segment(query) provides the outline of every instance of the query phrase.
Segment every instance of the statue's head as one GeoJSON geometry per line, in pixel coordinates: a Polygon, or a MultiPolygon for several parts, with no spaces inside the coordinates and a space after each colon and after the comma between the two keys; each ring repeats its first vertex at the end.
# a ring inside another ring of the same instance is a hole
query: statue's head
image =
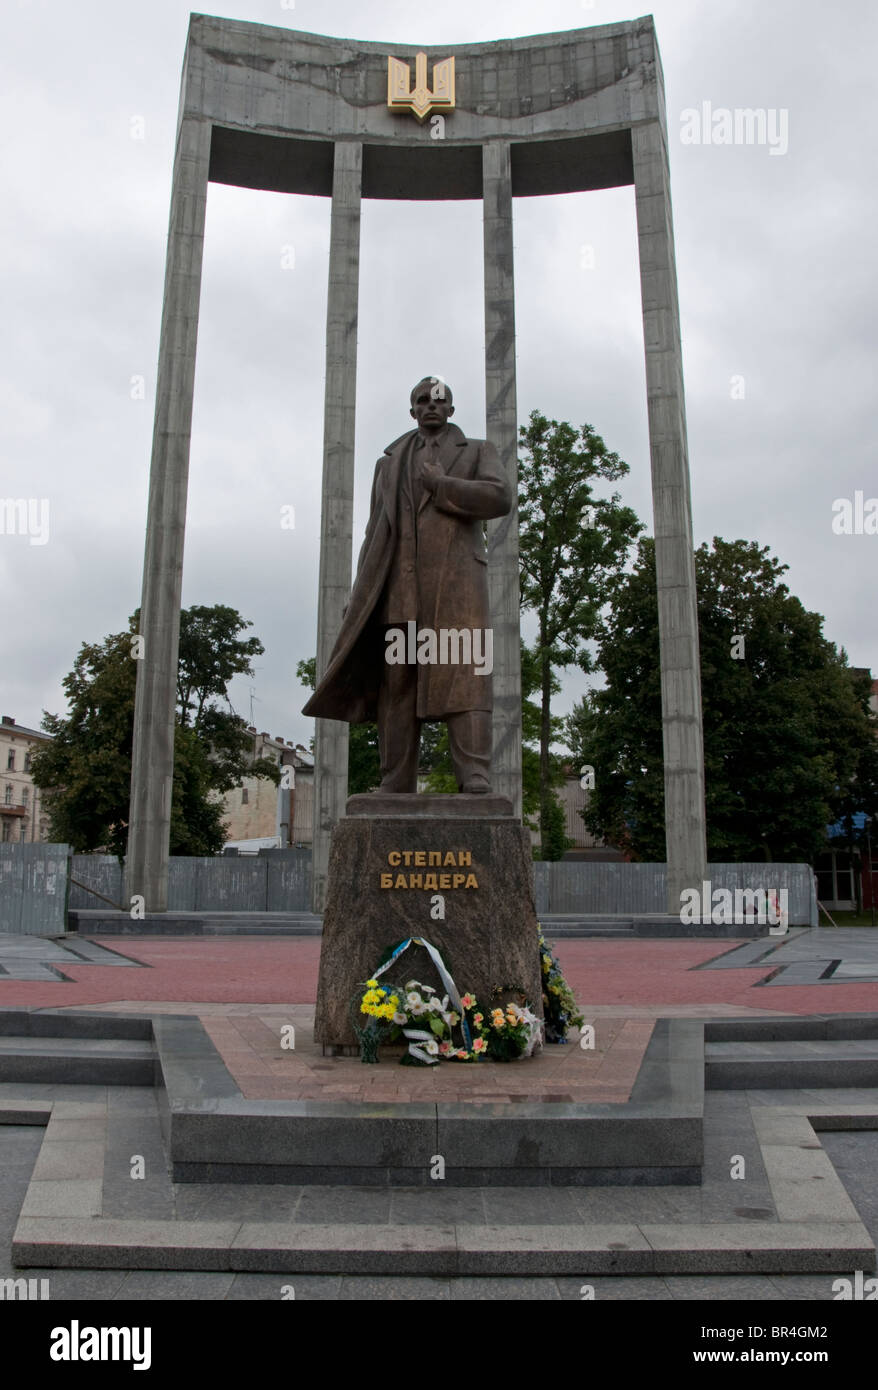
{"type": "Polygon", "coordinates": [[[411,406],[410,413],[420,426],[434,430],[443,427],[454,412],[452,390],[442,379],[435,377],[424,377],[412,390],[410,396],[411,406]]]}

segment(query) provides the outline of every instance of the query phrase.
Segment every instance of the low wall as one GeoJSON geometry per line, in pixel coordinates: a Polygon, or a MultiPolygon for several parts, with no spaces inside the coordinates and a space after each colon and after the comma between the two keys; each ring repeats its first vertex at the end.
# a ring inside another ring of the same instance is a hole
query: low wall
{"type": "MultiPolygon", "coordinates": [[[[311,911],[311,851],[306,849],[274,850],[255,856],[203,857],[170,857],[169,866],[168,910],[214,912],[311,911]]],[[[113,856],[73,855],[72,877],[122,906],[123,881],[119,861],[113,856]]],[[[74,884],[70,891],[70,908],[97,908],[106,905],[95,895],[74,884]]]]}
{"type": "MultiPolygon", "coordinates": [[[[667,910],[665,895],[665,864],[655,863],[562,861],[553,863],[539,862],[534,863],[537,915],[665,914],[667,910]]],[[[708,864],[706,874],[711,891],[755,889],[788,891],[790,925],[817,925],[816,892],[812,870],[807,864],[746,862],[742,863],[708,864]]]]}
{"type": "Polygon", "coordinates": [[[42,843],[1,843],[0,848],[0,933],[22,934],[48,937],[63,934],[66,930],[69,849],[66,845],[42,843]]]}
{"type": "MultiPolygon", "coordinates": [[[[70,908],[93,908],[107,905],[88,888],[122,906],[123,884],[119,861],[110,855],[72,855],[65,845],[1,844],[0,849],[0,932],[51,935],[64,932],[68,891],[70,908]],[[68,875],[83,884],[68,883],[68,875]]],[[[311,911],[311,852],[308,848],[264,851],[257,856],[170,858],[168,910],[175,911],[230,912],[270,912],[311,911]]],[[[664,864],[563,861],[534,863],[537,916],[661,914],[666,913],[664,864]]],[[[754,863],[708,864],[706,876],[712,890],[788,890],[790,926],[818,925],[813,873],[807,864],[754,863]]]]}

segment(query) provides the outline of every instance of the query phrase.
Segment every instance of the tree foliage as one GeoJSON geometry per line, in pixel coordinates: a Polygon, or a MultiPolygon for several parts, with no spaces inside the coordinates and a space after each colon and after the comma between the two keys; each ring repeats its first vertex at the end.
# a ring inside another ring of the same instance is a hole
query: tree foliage
{"type": "Polygon", "coordinates": [[[558,805],[551,786],[556,777],[551,751],[553,732],[551,709],[553,669],[576,664],[586,673],[594,668],[588,644],[601,635],[604,609],[615,580],[627,561],[630,546],[643,528],[632,509],[621,505],[620,494],[597,497],[594,484],[619,481],[630,470],[617,454],[608,451],[603,440],[588,423],[577,429],[566,422],[549,421],[535,409],[519,432],[524,454],[519,461],[520,594],[522,611],[535,611],[539,628],[532,654],[539,676],[532,690],[539,695],[539,790],[541,843],[558,843],[558,805]]]}
{"type": "Polygon", "coordinates": [[[70,713],[65,717],[44,712],[42,727],[53,740],[33,753],[31,767],[34,782],[43,791],[43,806],[48,815],[50,839],[83,851],[105,848],[121,856],[125,853],[130,786],[134,702],[137,667],[132,655],[130,633],[108,636],[102,643],[82,645],[71,672],[62,681],[70,713]]]}
{"type": "MultiPolygon", "coordinates": [[[[54,740],[32,755],[33,780],[42,790],[52,839],[70,844],[77,852],[104,849],[123,857],[127,842],[135,693],[137,670],[133,637],[139,629],[138,611],[130,619],[128,632],[112,635],[99,644],[84,644],[63,684],[68,704],[67,716],[44,713],[42,726],[54,740]]],[[[252,674],[251,659],[265,649],[255,636],[242,641],[238,635],[251,625],[235,610],[219,604],[212,608],[198,606],[181,612],[178,706],[175,734],[170,853],[175,854],[210,854],[220,851],[224,838],[222,794],[238,785],[245,775],[279,780],[280,772],[271,760],[252,758],[252,739],[242,718],[218,702],[227,699],[226,685],[235,674],[252,674]]]]}
{"type": "MultiPolygon", "coordinates": [[[[874,773],[875,731],[864,686],[858,686],[844,656],[822,634],[823,617],[806,610],[781,579],[788,568],[755,542],[715,540],[696,551],[709,859],[716,861],[811,861],[825,843],[825,829],[853,800],[859,810],[878,811],[874,773]]],[[[581,701],[568,723],[569,739],[579,761],[594,765],[596,783],[584,816],[588,828],[646,861],[665,859],[662,723],[654,540],[642,539],[633,571],[616,579],[606,633],[600,641],[598,659],[607,684],[581,701]]]]}

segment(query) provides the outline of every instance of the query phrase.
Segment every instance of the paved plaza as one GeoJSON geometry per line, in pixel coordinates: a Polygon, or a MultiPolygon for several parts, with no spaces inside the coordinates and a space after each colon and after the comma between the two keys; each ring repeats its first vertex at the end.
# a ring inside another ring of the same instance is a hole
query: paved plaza
{"type": "MultiPolygon", "coordinates": [[[[623,1106],[643,1084],[660,1019],[705,1021],[704,1146],[703,1182],[696,1185],[567,1187],[475,1186],[385,1187],[171,1180],[154,1088],[143,1084],[62,1084],[22,1080],[0,1082],[0,1278],[48,1278],[51,1299],[261,1300],[296,1299],[582,1299],[645,1300],[832,1300],[836,1274],[801,1261],[802,1273],[742,1272],[711,1273],[707,1250],[701,1268],[677,1274],[668,1238],[661,1258],[656,1233],[678,1231],[690,1246],[711,1233],[732,1246],[742,1229],[756,1255],[784,1231],[794,1243],[810,1221],[808,1243],[849,1245],[851,1271],[871,1267],[864,1243],[878,1239],[878,1044],[862,1015],[878,1014],[878,935],[867,929],[816,929],[743,942],[691,940],[563,940],[556,951],[595,1034],[595,1047],[561,1046],[518,1066],[400,1068],[391,1057],[370,1069],[351,1058],[325,1058],[310,1038],[319,948],[318,938],[84,939],[5,938],[0,946],[0,1008],[51,1015],[194,1017],[242,1097],[252,1104],[317,1100],[360,1105],[474,1102],[486,1106],[606,1104],[623,1106]],[[347,1273],[264,1272],[180,1266],[198,1231],[256,1231],[267,1222],[284,1224],[301,1246],[338,1239],[355,1249],[377,1231],[390,1246],[424,1226],[442,1239],[453,1230],[504,1236],[511,1251],[522,1233],[539,1233],[540,1258],[521,1249],[506,1274],[417,1274],[401,1259],[399,1273],[357,1272],[346,1255],[347,1273]],[[30,1233],[66,1221],[73,1245],[94,1218],[100,1227],[170,1233],[150,1269],[141,1250],[134,1268],[12,1267],[13,1236],[25,1250],[30,1233]],[[625,1253],[614,1264],[632,1273],[579,1275],[569,1267],[570,1232],[620,1232],[625,1253]],[[729,1181],[731,1152],[747,1158],[747,1184],[729,1181]],[[147,1177],[131,1182],[131,1155],[143,1156],[147,1177]],[[283,1048],[282,1029],[294,1025],[295,1049],[283,1048]],[[833,1043],[832,1018],[848,1031],[833,1043]],[[774,1071],[779,1063],[791,1071],[783,1083],[774,1071]]],[[[0,1057],[10,1065],[27,1049],[42,1061],[65,1049],[61,1038],[22,1040],[0,1036],[0,1057]]],[[[108,1065],[138,1067],[149,1046],[132,1038],[92,1044],[108,1065]]],[[[69,1042],[68,1063],[74,1066],[77,1044],[69,1042]]]]}
{"type": "MultiPolygon", "coordinates": [[[[555,948],[567,978],[588,1015],[710,1017],[759,1013],[863,1012],[878,1009],[878,933],[868,928],[793,929],[787,936],[738,941],[690,939],[559,939],[555,948]]],[[[123,1012],[161,1012],[167,1005],[190,1004],[199,1015],[246,1012],[259,1005],[287,1007],[315,1003],[320,937],[99,937],[93,941],[77,936],[48,941],[33,937],[0,937],[0,1007],[113,1009],[123,1012]]]]}

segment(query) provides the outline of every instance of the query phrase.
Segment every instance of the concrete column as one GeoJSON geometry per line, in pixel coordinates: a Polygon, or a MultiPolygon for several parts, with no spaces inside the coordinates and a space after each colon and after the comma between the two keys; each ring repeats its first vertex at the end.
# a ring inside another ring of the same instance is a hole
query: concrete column
{"type": "Polygon", "coordinates": [[[517,480],[518,476],[518,431],[516,385],[511,154],[509,141],[492,141],[483,146],[484,262],[486,392],[487,437],[496,446],[516,499],[510,515],[488,523],[489,591],[494,640],[492,790],[511,799],[517,817],[522,811],[521,709],[517,480]]]}
{"type": "Polygon", "coordinates": [[[663,727],[667,871],[667,911],[679,915],[681,890],[701,885],[706,866],[706,830],[699,646],[682,358],[666,136],[658,120],[632,128],[632,139],[645,349],[657,572],[663,727]]]}
{"type": "Polygon", "coordinates": [[[211,131],[210,122],[184,118],[179,125],[173,177],[157,379],[140,628],[144,643],[137,678],[127,861],[127,893],[143,895],[147,911],[166,911],[179,631],[191,423],[211,131]]]}
{"type": "MultiPolygon", "coordinates": [[[[327,322],[323,481],[316,668],[318,681],[326,669],[351,590],[360,220],[362,169],[362,144],[356,141],[335,143],[331,220],[327,322]]],[[[344,812],[347,793],[349,726],[340,721],[317,719],[315,741],[315,792],[313,840],[313,911],[323,912],[331,830],[344,812]]]]}

